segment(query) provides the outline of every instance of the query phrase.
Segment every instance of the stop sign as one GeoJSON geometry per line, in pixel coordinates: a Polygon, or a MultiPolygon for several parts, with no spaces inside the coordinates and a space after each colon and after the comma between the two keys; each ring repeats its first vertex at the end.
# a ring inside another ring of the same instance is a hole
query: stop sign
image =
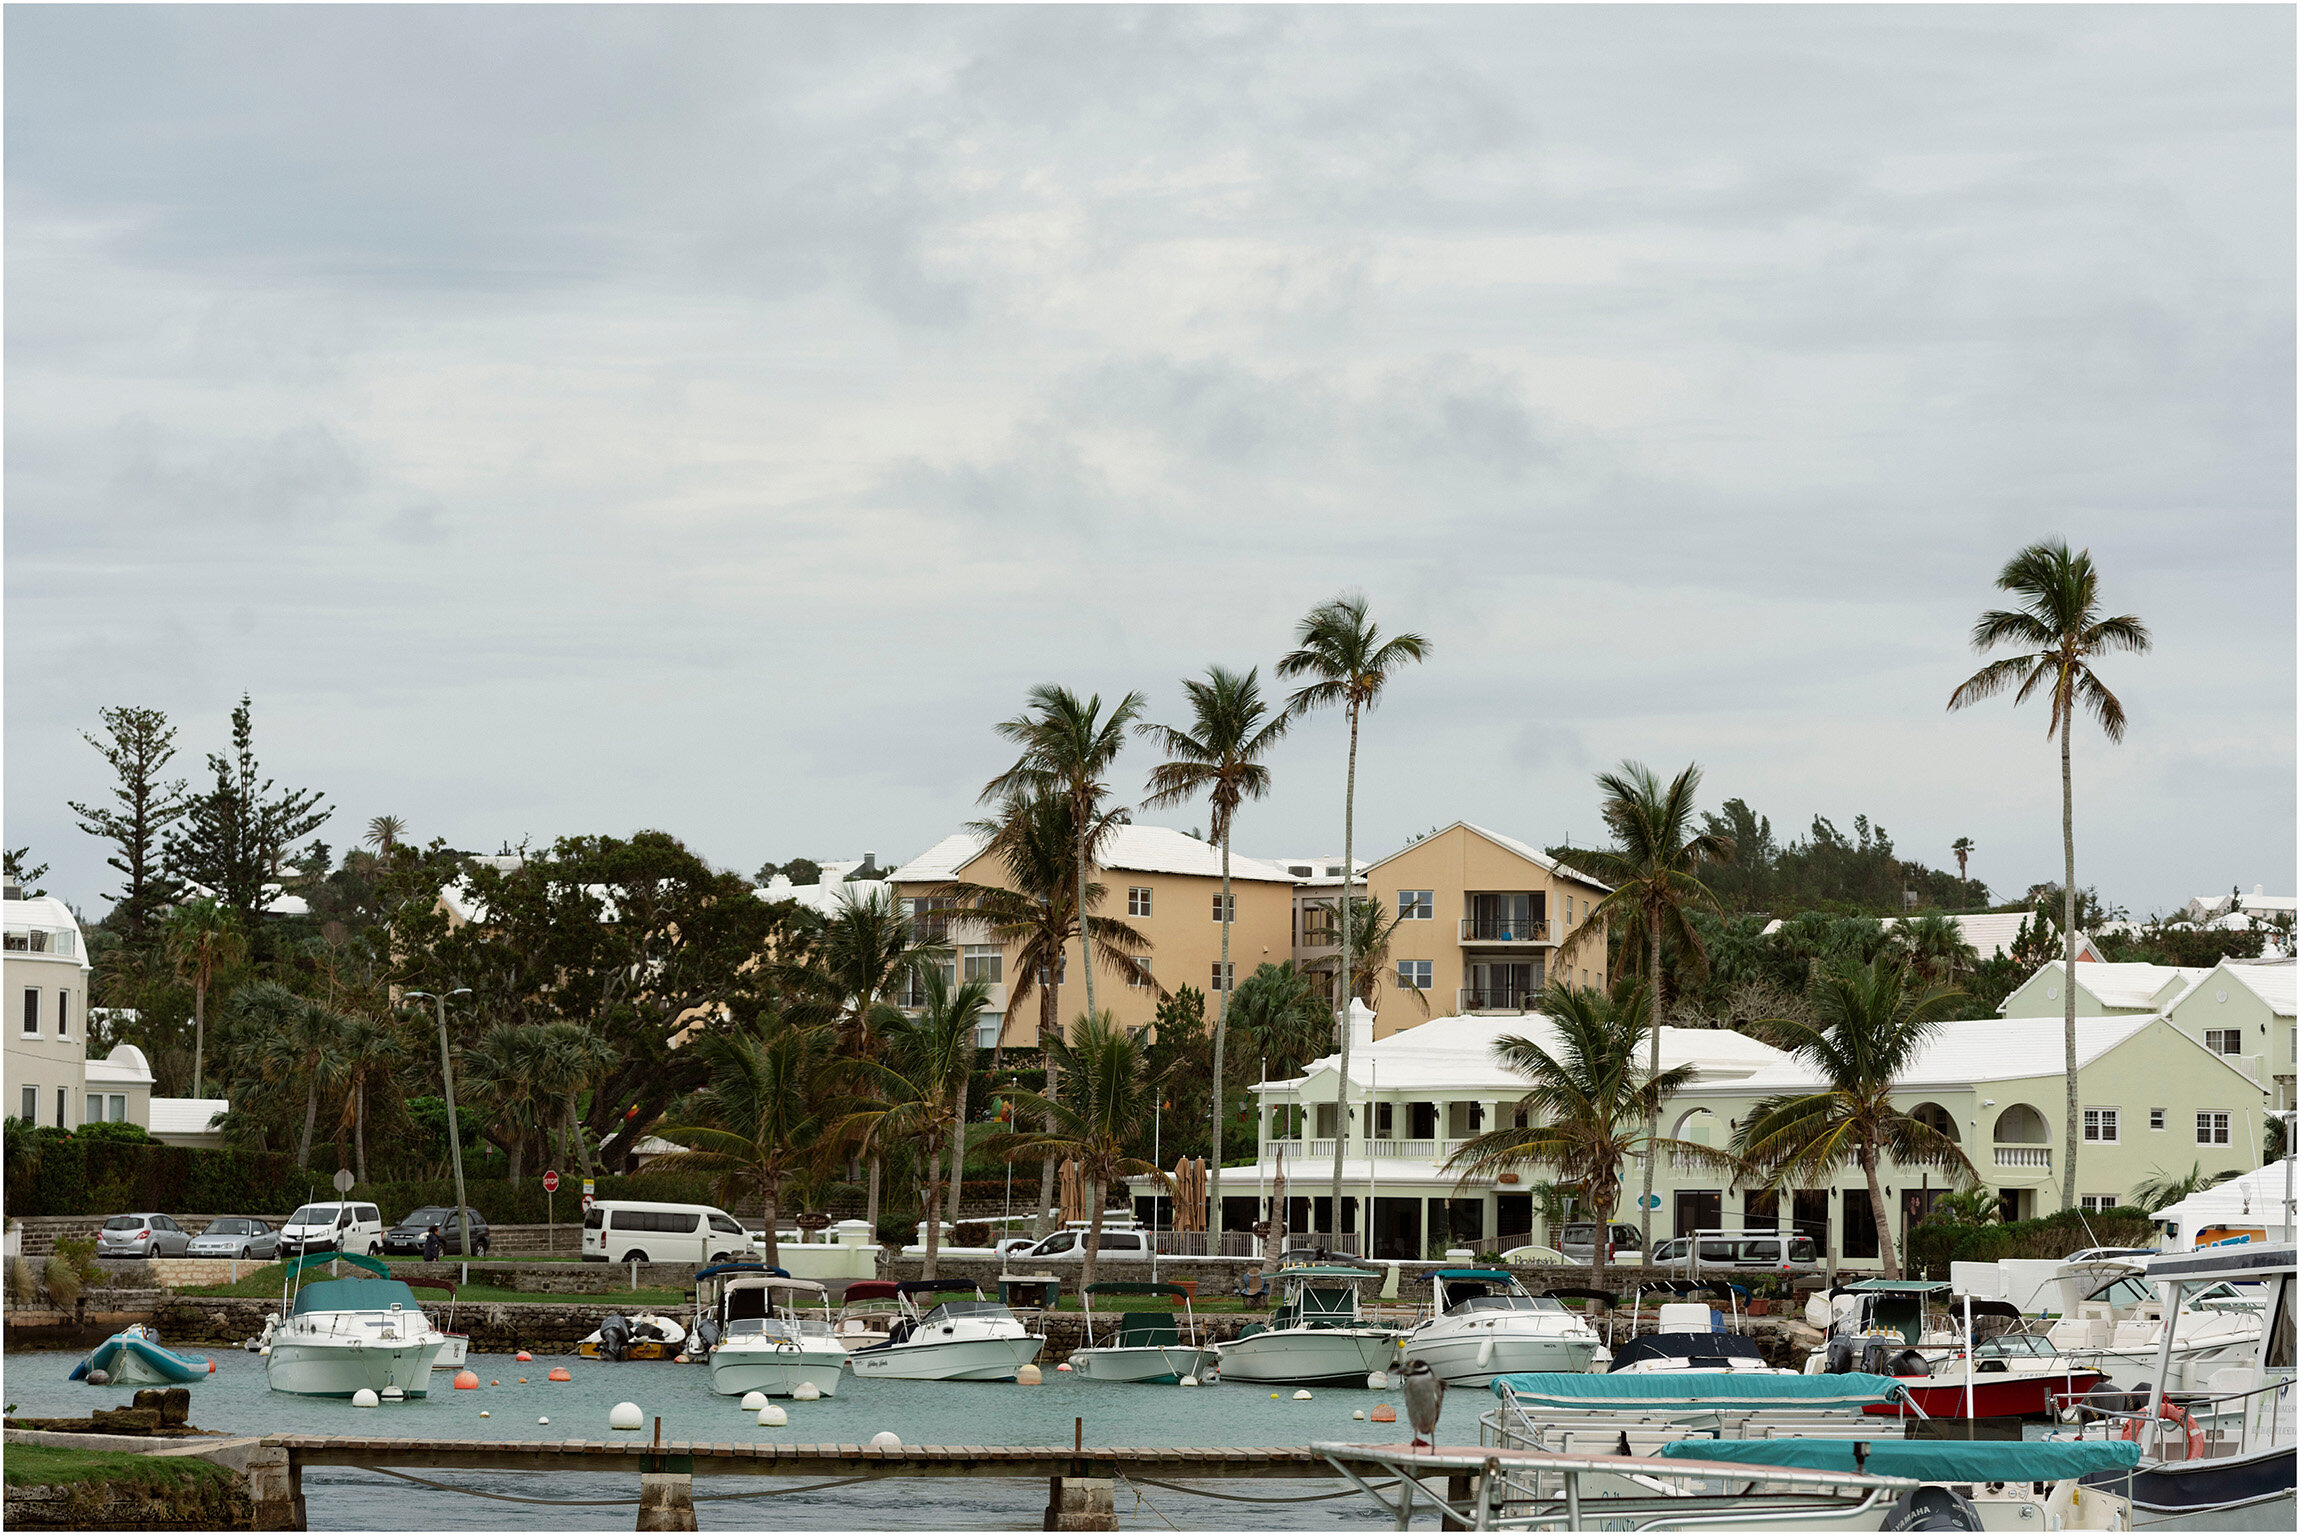
{"type": "Polygon", "coordinates": [[[542,1182],[547,1193],[555,1193],[560,1181],[556,1171],[546,1171],[543,1176],[542,1182]]]}

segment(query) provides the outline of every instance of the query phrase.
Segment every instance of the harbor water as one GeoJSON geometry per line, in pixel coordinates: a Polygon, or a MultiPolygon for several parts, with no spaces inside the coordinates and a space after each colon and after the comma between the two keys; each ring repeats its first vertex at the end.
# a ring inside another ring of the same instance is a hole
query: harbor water
{"type": "MultiPolygon", "coordinates": [[[[437,1371],[428,1398],[362,1410],[340,1400],[287,1396],[269,1390],[262,1357],[214,1349],[215,1374],[191,1388],[193,1425],[234,1435],[293,1433],[449,1439],[617,1439],[608,1412],[622,1400],[640,1406],[649,1439],[659,1416],[665,1440],[866,1444],[879,1432],[893,1432],[907,1445],[1070,1446],[1081,1418],[1087,1446],[1299,1446],[1317,1440],[1404,1441],[1407,1425],[1354,1422],[1350,1413],[1385,1403],[1403,1409],[1397,1393],[1321,1387],[1308,1402],[1238,1382],[1198,1387],[1096,1383],[1048,1368],[1041,1386],[844,1379],[835,1397],[809,1403],[779,1399],[789,1426],[763,1429],[730,1398],[715,1396],[700,1366],[543,1356],[523,1365],[504,1355],[473,1355],[479,1390],[451,1390],[452,1371],[437,1371]],[[557,1365],[573,1373],[568,1383],[545,1380],[557,1365]]],[[[422,1471],[424,1479],[501,1496],[566,1500],[546,1507],[433,1490],[366,1470],[325,1468],[304,1474],[308,1521],[313,1530],[631,1530],[637,1481],[633,1476],[422,1471]]],[[[694,1480],[701,1529],[1036,1530],[1048,1497],[1046,1480],[906,1479],[734,1500],[725,1497],[808,1482],[712,1476],[694,1480]]],[[[1114,1499],[1121,1529],[1370,1529],[1386,1522],[1362,1495],[1315,1502],[1285,1501],[1343,1490],[1343,1482],[1219,1480],[1194,1484],[1222,1499],[1119,1483],[1114,1499]]],[[[8,1353],[4,1392],[21,1417],[83,1416],[95,1408],[127,1405],[133,1390],[67,1382],[79,1353],[8,1353]]],[[[1462,1391],[1449,1398],[1445,1438],[1475,1442],[1477,1415],[1493,1405],[1487,1393],[1462,1391]]]]}

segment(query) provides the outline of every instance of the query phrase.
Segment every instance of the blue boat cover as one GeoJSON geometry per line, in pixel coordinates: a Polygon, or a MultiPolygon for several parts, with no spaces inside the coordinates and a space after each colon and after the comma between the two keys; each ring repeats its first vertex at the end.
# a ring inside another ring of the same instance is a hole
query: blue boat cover
{"type": "Polygon", "coordinates": [[[1506,1386],[1524,1406],[1572,1410],[1678,1407],[1689,1412],[1721,1409],[1890,1405],[1903,1399],[1903,1386],[1889,1377],[1854,1372],[1822,1375],[1776,1374],[1747,1371],[1660,1371],[1651,1373],[1584,1374],[1560,1372],[1531,1372],[1497,1375],[1491,1385],[1498,1396],[1506,1386]]]}
{"type": "Polygon", "coordinates": [[[171,1381],[187,1384],[203,1379],[209,1373],[207,1361],[176,1353],[151,1340],[138,1330],[131,1329],[115,1335],[99,1345],[77,1365],[68,1377],[70,1381],[82,1381],[96,1368],[116,1377],[119,1373],[118,1356],[123,1352],[133,1352],[157,1373],[171,1381]]]}
{"type": "MultiPolygon", "coordinates": [[[[1984,1441],[1884,1439],[1867,1443],[1865,1469],[1869,1474],[1910,1478],[1932,1483],[2047,1482],[2133,1467],[2139,1460],[2139,1444],[2120,1440],[2050,1441],[1984,1441]]],[[[1700,1440],[1675,1441],[1659,1447],[1662,1457],[1847,1472],[1855,1471],[1854,1441],[1828,1439],[1700,1440]]]]}
{"type": "Polygon", "coordinates": [[[394,1279],[343,1279],[317,1282],[303,1286],[294,1297],[293,1314],[301,1315],[311,1312],[387,1311],[395,1302],[410,1313],[420,1309],[412,1290],[404,1282],[394,1279]]]}

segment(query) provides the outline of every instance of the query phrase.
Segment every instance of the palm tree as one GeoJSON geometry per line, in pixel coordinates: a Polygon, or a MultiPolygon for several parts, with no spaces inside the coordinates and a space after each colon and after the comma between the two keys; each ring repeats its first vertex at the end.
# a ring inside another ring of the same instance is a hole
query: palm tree
{"type": "MultiPolygon", "coordinates": [[[[1272,778],[1262,759],[1286,733],[1292,716],[1282,712],[1273,718],[1260,695],[1257,667],[1242,675],[1212,665],[1205,681],[1184,680],[1194,719],[1188,729],[1148,724],[1137,727],[1160,744],[1168,758],[1151,771],[1145,808],[1178,804],[1204,791],[1211,807],[1209,834],[1219,846],[1222,859],[1220,975],[1231,981],[1230,939],[1232,923],[1231,842],[1236,812],[1244,800],[1266,798],[1272,778]]],[[[1208,1186],[1208,1229],[1218,1234],[1221,1228],[1226,1026],[1229,999],[1235,985],[1226,984],[1216,995],[1213,1040],[1212,1131],[1208,1186]]]]}
{"type": "MultiPolygon", "coordinates": [[[[1374,900],[1350,896],[1347,903],[1351,910],[1347,918],[1337,920],[1339,901],[1315,902],[1310,909],[1325,916],[1327,928],[1339,927],[1345,920],[1354,936],[1349,994],[1372,1008],[1376,1006],[1391,947],[1402,916],[1374,900]]],[[[1325,977],[1330,991],[1338,961],[1331,959],[1312,960],[1306,968],[1325,977]]],[[[1403,988],[1414,997],[1425,1016],[1431,1011],[1426,992],[1417,988],[1403,988]]]]}
{"type": "MultiPolygon", "coordinates": [[[[1089,882],[1090,844],[1107,790],[1105,777],[1122,748],[1127,727],[1135,722],[1146,702],[1141,692],[1128,692],[1104,719],[1098,693],[1082,702],[1066,688],[1043,683],[1030,691],[1027,712],[997,726],[998,734],[1023,749],[1015,765],[985,786],[978,804],[1022,794],[1057,794],[1068,800],[1076,836],[1075,859],[1079,910],[1092,910],[1085,893],[1089,882]]],[[[1096,1011],[1092,949],[1082,948],[1082,965],[1088,1013],[1096,1011]]]]}
{"type": "Polygon", "coordinates": [[[1924,913],[1897,927],[1894,935],[1914,964],[1929,978],[1950,982],[1978,967],[1979,957],[1957,923],[1940,913],[1924,913]]]}
{"type": "Polygon", "coordinates": [[[243,959],[248,947],[235,913],[211,896],[179,904],[166,918],[163,943],[178,976],[192,983],[195,995],[195,1035],[193,1098],[204,1098],[204,998],[217,975],[243,959]]]}
{"type": "Polygon", "coordinates": [[[2133,1191],[2129,1202],[2152,1214],[2241,1174],[2242,1169],[2228,1169],[2212,1174],[2203,1173],[2200,1162],[2195,1162],[2188,1174],[2176,1176],[2152,1167],[2152,1176],[2133,1191]]]}
{"type": "MultiPolygon", "coordinates": [[[[2021,601],[2017,609],[1984,611],[1971,633],[1972,648],[1983,655],[2001,645],[2019,647],[2028,653],[1991,662],[1954,690],[1947,708],[1959,710],[2013,688],[2016,706],[2043,687],[2049,696],[2048,741],[2057,733],[2060,746],[2064,845],[2063,926],[2065,978],[2074,982],[2077,942],[2071,739],[2078,709],[2091,714],[2111,743],[2121,743],[2127,726],[2123,707],[2091,667],[2096,658],[2115,652],[2146,653],[2153,641],[2137,615],[2101,618],[2098,574],[2087,551],[2073,554],[2062,539],[2027,546],[2006,563],[1995,582],[2021,601]]],[[[2076,1206],[2079,1107],[2075,986],[2064,982],[2064,1078],[2066,1109],[2063,1209],[2076,1206]]]]}
{"type": "MultiPolygon", "coordinates": [[[[1274,670],[1281,677],[1311,679],[1289,697],[1287,713],[1293,717],[1337,703],[1344,708],[1350,728],[1345,789],[1344,896],[1355,882],[1354,845],[1355,770],[1362,716],[1377,705],[1389,680],[1407,665],[1427,659],[1434,647],[1424,636],[1408,631],[1385,640],[1367,615],[1368,600],[1360,593],[1348,593],[1314,608],[1297,626],[1296,647],[1279,660],[1274,670]]],[[[1334,1151],[1330,1195],[1337,1225],[1342,1207],[1343,1156],[1349,1136],[1349,1050],[1348,1002],[1346,996],[1336,998],[1340,1054],[1334,1151]]],[[[1340,975],[1353,976],[1351,910],[1343,904],[1340,975]]]]}
{"type": "Polygon", "coordinates": [[[305,1108],[297,1155],[297,1167],[308,1169],[321,1087],[344,1069],[341,1049],[349,1019],[315,1002],[297,997],[272,983],[260,983],[235,994],[235,1004],[251,990],[261,994],[246,1015],[257,1018],[261,1029],[254,1049],[267,1074],[280,1083],[301,1081],[305,1089],[305,1108]]]}
{"type": "MultiPolygon", "coordinates": [[[[976,1055],[975,1031],[990,1002],[989,981],[968,979],[954,989],[939,972],[927,979],[925,1004],[918,1015],[888,1028],[884,1060],[864,1063],[858,1079],[868,1096],[832,1128],[833,1137],[865,1136],[881,1145],[905,1140],[924,1150],[927,1158],[926,1249],[921,1278],[937,1278],[942,1210],[942,1172],[946,1150],[962,1156],[965,1098],[976,1055]]],[[[956,1177],[963,1179],[963,1162],[953,1165],[956,1177]]]]}
{"type": "Polygon", "coordinates": [[[389,1081],[392,1073],[410,1054],[405,1044],[390,1025],[364,1014],[347,1015],[339,1045],[340,1064],[348,1086],[337,1134],[349,1127],[353,1139],[355,1176],[362,1185],[368,1181],[365,1139],[369,1085],[389,1081]]]}
{"type": "Polygon", "coordinates": [[[1281,1076],[1290,1075],[1304,1063],[1324,1053],[1332,1044],[1333,1018],[1329,1005],[1320,1000],[1308,977],[1290,962],[1264,963],[1239,986],[1232,1004],[1234,1020],[1263,1060],[1278,1063],[1281,1076]]]}
{"type": "Polygon", "coordinates": [[[1971,1187],[1981,1178],[1954,1138],[1895,1106],[1890,1098],[1930,1037],[1963,995],[1957,988],[1937,983],[1915,984],[1908,967],[1881,955],[1861,966],[1842,962],[1823,971],[1809,989],[1813,1024],[1783,1019],[1762,1020],[1751,1030],[1815,1071],[1822,1085],[1815,1090],[1778,1095],[1758,1103],[1736,1131],[1734,1149],[1765,1181],[1765,1188],[1822,1186],[1849,1165],[1857,1165],[1865,1176],[1887,1279],[1901,1277],[1878,1166],[1888,1158],[1906,1167],[1938,1167],[1971,1187]]]}
{"type": "MultiPolygon", "coordinates": [[[[903,1015],[890,999],[909,990],[951,958],[949,945],[924,938],[914,918],[903,914],[883,890],[860,898],[852,890],[841,890],[838,909],[825,926],[813,960],[819,975],[842,1009],[841,1052],[852,1059],[869,1059],[876,1051],[874,1032],[899,1020],[903,1015]]],[[[875,1230],[879,1214],[883,1158],[874,1147],[868,1151],[866,1219],[875,1230]]]]}
{"type": "Polygon", "coordinates": [[[798,1027],[771,1019],[759,1026],[739,1026],[728,1033],[707,1035],[694,1046],[707,1067],[706,1085],[687,1101],[686,1123],[658,1125],[656,1133],[692,1148],[660,1158],[655,1166],[718,1173],[718,1198],[723,1206],[754,1192],[764,1201],[765,1264],[779,1265],[777,1230],[782,1186],[817,1156],[836,1115],[836,1097],[826,1090],[831,1044],[824,1029],[798,1027]]]}
{"type": "Polygon", "coordinates": [[[1958,863],[1960,881],[1966,880],[1968,858],[1978,849],[1970,836],[1961,836],[1952,843],[1951,850],[1958,863]]]}
{"type": "Polygon", "coordinates": [[[1505,1172],[1539,1168],[1554,1171],[1556,1182],[1569,1186],[1599,1227],[1593,1246],[1593,1283],[1601,1289],[1607,1244],[1603,1233],[1621,1193],[1623,1160],[1639,1154],[1648,1165],[1663,1151],[1705,1168],[1731,1171],[1734,1160],[1711,1147],[1656,1135],[1652,1128],[1666,1099],[1693,1082],[1697,1069],[1688,1063],[1663,1072],[1639,1069],[1638,1047],[1647,1030],[1650,993],[1644,986],[1631,987],[1620,1000],[1601,990],[1551,982],[1541,1006],[1554,1032],[1548,1043],[1524,1036],[1505,1036],[1494,1043],[1494,1059],[1528,1084],[1515,1106],[1526,1123],[1497,1127],[1469,1140],[1446,1161],[1445,1169],[1459,1174],[1463,1188],[1505,1172]]]}
{"type": "Polygon", "coordinates": [[[1080,1285],[1094,1284],[1106,1192],[1116,1180],[1144,1176],[1171,1192],[1171,1180],[1153,1164],[1125,1154],[1125,1144],[1154,1112],[1165,1073],[1151,1068],[1140,1040],[1106,1011],[1082,1015],[1073,1026],[1070,1039],[1050,1041],[1048,1055],[1059,1058],[1066,1089],[1061,1099],[1020,1091],[1011,1094],[1019,1108],[1041,1115],[1046,1127],[1042,1131],[1001,1133],[986,1139],[984,1147],[1006,1157],[1027,1149],[1055,1154],[1075,1162],[1090,1191],[1090,1226],[1080,1285]]]}
{"type": "Polygon", "coordinates": [[[387,814],[374,817],[369,821],[364,841],[377,850],[378,857],[388,862],[393,849],[405,833],[406,823],[399,817],[387,814]]]}
{"type": "Polygon", "coordinates": [[[535,1086],[538,1098],[563,1100],[564,1118],[561,1129],[562,1157],[590,1176],[594,1165],[581,1128],[579,1108],[580,1095],[621,1062],[622,1052],[586,1025],[572,1020],[557,1020],[545,1026],[544,1045],[535,1086]]]}
{"type": "Polygon", "coordinates": [[[472,1104],[488,1110],[487,1134],[507,1152],[510,1178],[516,1184],[523,1176],[527,1148],[539,1130],[541,1085],[549,1070],[550,1045],[543,1025],[502,1023],[486,1027],[462,1057],[457,1081],[472,1104]]]}
{"type": "MultiPolygon", "coordinates": [[[[1626,760],[1618,770],[1598,775],[1597,783],[1606,796],[1600,808],[1616,844],[1611,850],[1577,851],[1573,857],[1586,873],[1613,886],[1558,947],[1561,960],[1614,921],[1623,924],[1623,959],[1642,948],[1647,985],[1652,994],[1649,1075],[1660,1072],[1660,1024],[1669,1013],[1662,953],[1665,939],[1675,944],[1684,964],[1696,977],[1706,971],[1706,952],[1688,912],[1694,909],[1718,910],[1718,900],[1694,872],[1700,865],[1730,863],[1734,853],[1733,839],[1716,831],[1694,831],[1695,798],[1702,775],[1698,765],[1689,764],[1665,789],[1646,765],[1626,760]]],[[[1643,1166],[1640,1206],[1641,1238],[1651,1252],[1653,1163],[1649,1158],[1643,1166]]]]}

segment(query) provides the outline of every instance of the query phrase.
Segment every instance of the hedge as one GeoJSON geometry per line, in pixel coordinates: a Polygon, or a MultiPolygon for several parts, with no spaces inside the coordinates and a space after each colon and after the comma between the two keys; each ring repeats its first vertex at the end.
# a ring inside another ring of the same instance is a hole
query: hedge
{"type": "Polygon", "coordinates": [[[2064,1210],[2029,1220],[1978,1226],[1928,1222],[1915,1227],[1906,1237],[1911,1269],[1945,1279],[1951,1262],[1990,1262],[2007,1258],[2061,1258],[2074,1251],[2093,1246],[2148,1247],[2157,1241],[2155,1225],[2148,1212],[2129,1206],[2099,1212],[2064,1210]]]}
{"type": "Polygon", "coordinates": [[[107,1215],[122,1211],[151,1210],[205,1213],[280,1210],[300,1201],[306,1191],[325,1193],[330,1173],[297,1169],[287,1154],[190,1148],[81,1136],[41,1136],[24,1166],[11,1169],[5,1190],[11,1215],[107,1215]]]}

